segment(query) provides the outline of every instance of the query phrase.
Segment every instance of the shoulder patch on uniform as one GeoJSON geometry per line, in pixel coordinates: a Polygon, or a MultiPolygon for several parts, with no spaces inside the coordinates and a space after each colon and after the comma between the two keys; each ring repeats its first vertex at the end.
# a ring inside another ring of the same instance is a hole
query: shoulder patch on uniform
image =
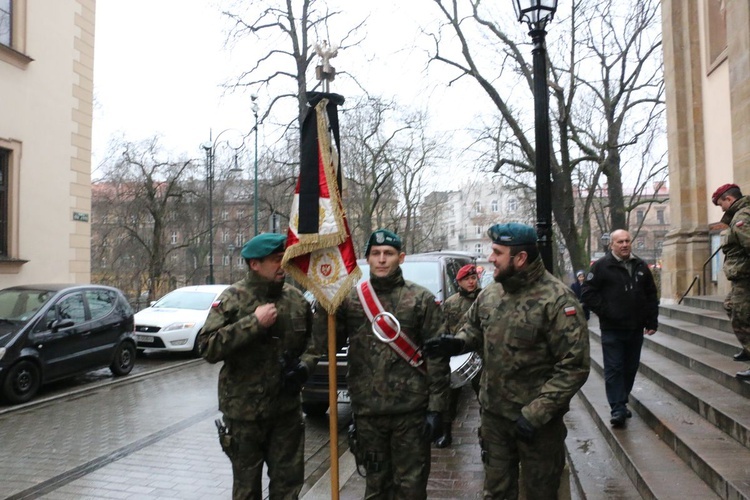
{"type": "Polygon", "coordinates": [[[593,272],[589,272],[586,277],[586,280],[590,280],[594,278],[594,276],[593,272]]]}
{"type": "Polygon", "coordinates": [[[740,220],[735,223],[735,227],[740,227],[744,226],[745,222],[744,220],[740,220]]]}
{"type": "Polygon", "coordinates": [[[576,308],[573,306],[568,306],[563,309],[565,316],[575,316],[576,314],[576,308]]]}

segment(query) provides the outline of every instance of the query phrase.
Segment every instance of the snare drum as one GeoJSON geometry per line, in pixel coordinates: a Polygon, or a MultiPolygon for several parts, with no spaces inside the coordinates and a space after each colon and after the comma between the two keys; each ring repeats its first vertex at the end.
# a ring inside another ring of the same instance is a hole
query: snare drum
{"type": "Polygon", "coordinates": [[[480,356],[475,352],[472,352],[450,357],[450,366],[451,370],[450,385],[451,388],[459,388],[467,384],[482,368],[482,361],[480,356]]]}

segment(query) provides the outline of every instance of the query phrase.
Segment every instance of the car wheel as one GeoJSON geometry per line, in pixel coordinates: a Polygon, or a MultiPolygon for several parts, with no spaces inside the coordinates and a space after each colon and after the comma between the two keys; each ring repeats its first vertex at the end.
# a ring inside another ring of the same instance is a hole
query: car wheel
{"type": "Polygon", "coordinates": [[[3,384],[3,391],[4,395],[8,401],[15,404],[27,402],[36,394],[41,384],[41,374],[37,365],[31,361],[23,360],[11,367],[8,371],[3,384]]]}
{"type": "Polygon", "coordinates": [[[115,351],[114,359],[110,367],[110,369],[115,376],[122,376],[130,373],[134,366],[136,358],[136,346],[131,342],[126,341],[119,344],[115,351]]]}
{"type": "Polygon", "coordinates": [[[192,353],[194,357],[198,358],[202,356],[203,352],[203,351],[198,335],[196,335],[193,346],[192,353]]]}
{"type": "Polygon", "coordinates": [[[325,415],[329,407],[329,403],[326,401],[316,401],[312,402],[302,402],[302,408],[304,413],[309,416],[321,416],[325,415]]]}

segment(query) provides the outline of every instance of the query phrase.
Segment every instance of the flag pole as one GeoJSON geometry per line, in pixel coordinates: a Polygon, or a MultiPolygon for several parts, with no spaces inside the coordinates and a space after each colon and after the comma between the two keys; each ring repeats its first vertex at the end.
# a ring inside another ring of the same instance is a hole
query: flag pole
{"type": "Polygon", "coordinates": [[[329,365],[328,369],[329,385],[329,424],[331,469],[331,496],[332,500],[339,500],[339,494],[338,426],[337,370],[336,327],[336,319],[335,314],[328,313],[328,355],[329,365]]]}
{"type": "MultiPolygon", "coordinates": [[[[339,500],[339,464],[338,441],[338,411],[336,339],[336,322],[335,313],[328,312],[328,355],[329,367],[328,371],[329,391],[329,436],[330,442],[331,500],[339,500]]],[[[323,92],[329,93],[330,82],[335,78],[335,68],[330,65],[330,59],[337,56],[337,48],[329,46],[326,40],[321,44],[316,43],[315,50],[320,58],[320,63],[316,68],[316,78],[321,81],[323,92]]]]}

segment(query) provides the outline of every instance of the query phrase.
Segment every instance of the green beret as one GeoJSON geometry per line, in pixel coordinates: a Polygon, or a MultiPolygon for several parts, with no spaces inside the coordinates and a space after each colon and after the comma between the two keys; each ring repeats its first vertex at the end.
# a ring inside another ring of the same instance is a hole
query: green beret
{"type": "Polygon", "coordinates": [[[244,245],[241,252],[241,256],[245,259],[261,259],[275,253],[284,251],[287,237],[283,234],[273,233],[264,233],[254,237],[244,245]]]}
{"type": "Polygon", "coordinates": [[[532,227],[527,225],[515,222],[501,224],[496,224],[490,227],[487,233],[493,243],[504,246],[514,246],[531,245],[536,244],[538,238],[536,230],[532,227]]]}
{"type": "Polygon", "coordinates": [[[396,250],[401,251],[402,245],[402,240],[398,235],[388,230],[380,229],[372,233],[365,246],[365,256],[369,255],[371,246],[383,245],[387,245],[395,248],[396,250]]]}

